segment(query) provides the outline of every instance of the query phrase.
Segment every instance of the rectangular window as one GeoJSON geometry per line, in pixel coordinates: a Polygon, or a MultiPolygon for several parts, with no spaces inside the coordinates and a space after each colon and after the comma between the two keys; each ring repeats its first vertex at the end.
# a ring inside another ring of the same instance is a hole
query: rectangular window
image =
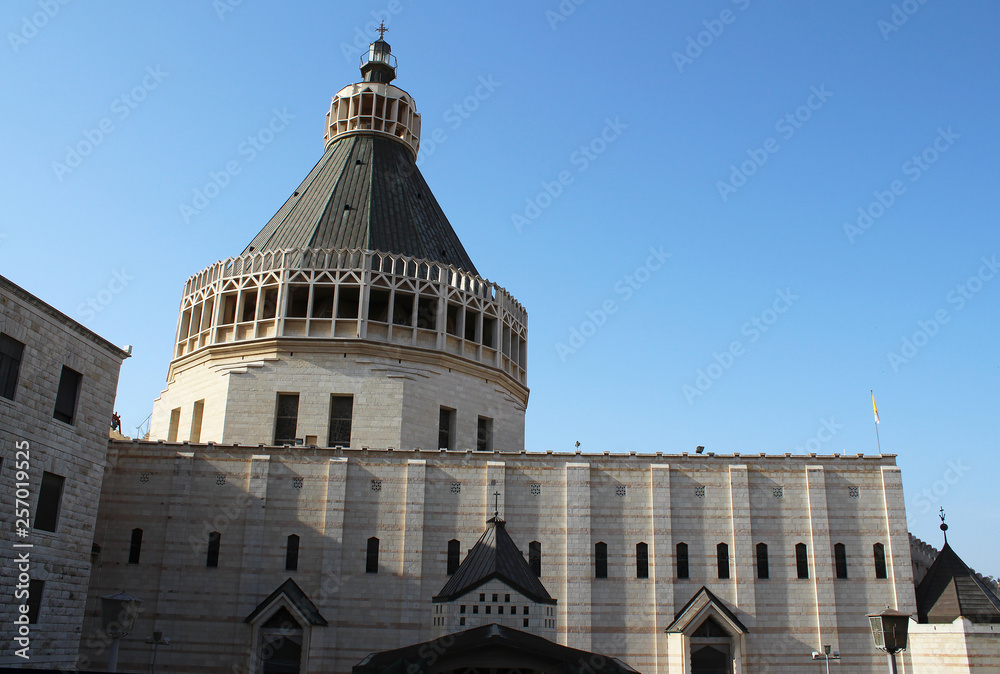
{"type": "Polygon", "coordinates": [[[808,579],[809,576],[808,563],[807,547],[803,542],[795,545],[795,550],[797,573],[797,577],[800,579],[808,579]]]}
{"type": "Polygon", "coordinates": [[[477,605],[473,605],[472,610],[473,608],[472,613],[474,614],[478,614],[479,612],[479,606],[477,605]]]}
{"type": "Polygon", "coordinates": [[[494,348],[496,340],[496,319],[494,318],[483,316],[482,339],[482,345],[489,348],[494,348]]]}
{"type": "Polygon", "coordinates": [[[466,605],[460,605],[460,612],[461,614],[465,614],[466,612],[466,605]]]}
{"type": "Polygon", "coordinates": [[[211,532],[209,536],[206,560],[206,567],[211,568],[217,568],[219,564],[219,559],[221,540],[221,532],[211,532]]]}
{"type": "Polygon", "coordinates": [[[489,615],[490,613],[491,615],[491,605],[486,605],[485,609],[485,613],[489,615]]]}
{"type": "Polygon", "coordinates": [[[36,509],[34,523],[34,528],[45,531],[55,532],[56,530],[65,478],[59,475],[45,471],[42,477],[36,509]]]}
{"type": "Polygon", "coordinates": [[[28,586],[29,595],[27,603],[28,609],[27,615],[29,624],[37,624],[40,611],[40,607],[45,584],[43,580],[31,579],[28,586]]]}
{"type": "Polygon", "coordinates": [[[141,550],[143,531],[141,528],[136,528],[132,530],[131,535],[128,564],[139,564],[141,550]]]}
{"type": "Polygon", "coordinates": [[[607,578],[607,547],[606,543],[600,542],[595,545],[595,578],[607,578]]]}
{"type": "Polygon", "coordinates": [[[195,402],[193,406],[192,427],[191,426],[190,441],[193,443],[199,443],[200,441],[202,426],[205,400],[202,399],[195,402]]]}
{"type": "Polygon", "coordinates": [[[718,543],[717,549],[718,579],[730,579],[730,569],[728,545],[725,543],[718,543]]]}
{"type": "Polygon", "coordinates": [[[353,395],[345,395],[333,394],[331,398],[328,446],[333,447],[339,446],[350,447],[351,441],[353,410],[353,395]]]}
{"type": "Polygon", "coordinates": [[[757,575],[758,579],[769,579],[768,547],[765,543],[760,543],[756,545],[757,568],[757,575]]]}
{"type": "Polygon", "coordinates": [[[296,394],[277,394],[275,429],[274,440],[274,445],[295,444],[297,425],[297,415],[300,395],[296,394]]]}
{"type": "Polygon", "coordinates": [[[451,450],[455,449],[454,441],[455,437],[456,411],[442,406],[440,409],[439,422],[439,439],[438,441],[439,449],[447,449],[451,450]]]}
{"type": "Polygon", "coordinates": [[[836,578],[841,579],[848,579],[848,574],[845,544],[838,543],[834,545],[836,578]]]}
{"type": "Polygon", "coordinates": [[[676,559],[677,579],[689,579],[688,545],[682,542],[677,544],[676,549],[676,559]]]}
{"type": "Polygon", "coordinates": [[[68,424],[73,424],[82,375],[69,367],[63,366],[61,375],[53,414],[54,418],[68,424]]]}
{"type": "Polygon", "coordinates": [[[643,542],[641,542],[636,545],[636,577],[640,579],[644,579],[649,577],[648,570],[648,546],[643,542]]]}
{"type": "Polygon", "coordinates": [[[437,313],[438,302],[437,298],[432,298],[420,296],[418,300],[417,327],[422,329],[433,330],[437,329],[437,313]]]}
{"type": "Polygon", "coordinates": [[[499,615],[503,615],[504,613],[504,605],[503,607],[502,605],[498,607],[498,613],[499,615]]]}
{"type": "Polygon", "coordinates": [[[524,618],[523,621],[523,627],[529,627],[530,619],[526,618],[524,618]]]}
{"type": "Polygon", "coordinates": [[[167,442],[176,442],[177,440],[180,420],[181,408],[175,408],[171,410],[168,429],[167,442]]]}
{"type": "Polygon", "coordinates": [[[0,396],[10,400],[14,400],[20,365],[23,357],[24,344],[5,334],[0,333],[0,396]]]}
{"type": "Polygon", "coordinates": [[[478,418],[477,441],[477,451],[493,451],[493,419],[480,416],[478,418]]]}

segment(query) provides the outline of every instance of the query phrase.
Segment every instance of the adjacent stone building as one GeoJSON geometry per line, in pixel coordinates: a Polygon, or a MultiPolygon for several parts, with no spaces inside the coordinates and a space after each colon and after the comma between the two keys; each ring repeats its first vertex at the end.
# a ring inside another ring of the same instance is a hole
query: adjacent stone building
{"type": "Polygon", "coordinates": [[[4,639],[0,664],[43,666],[71,666],[77,659],[91,570],[93,535],[108,448],[108,437],[120,368],[128,354],[0,275],[0,489],[4,495],[0,519],[0,579],[4,600],[0,602],[0,622],[4,639]],[[16,624],[23,604],[28,608],[26,624],[16,624]],[[17,643],[14,638],[26,630],[28,642],[17,643]]]}

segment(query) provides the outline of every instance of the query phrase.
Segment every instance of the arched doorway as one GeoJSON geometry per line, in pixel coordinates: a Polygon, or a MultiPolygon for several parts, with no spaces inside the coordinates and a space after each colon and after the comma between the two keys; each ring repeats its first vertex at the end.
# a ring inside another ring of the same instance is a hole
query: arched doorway
{"type": "Polygon", "coordinates": [[[732,674],[732,645],[730,636],[713,617],[709,615],[691,636],[691,674],[732,674]]]}

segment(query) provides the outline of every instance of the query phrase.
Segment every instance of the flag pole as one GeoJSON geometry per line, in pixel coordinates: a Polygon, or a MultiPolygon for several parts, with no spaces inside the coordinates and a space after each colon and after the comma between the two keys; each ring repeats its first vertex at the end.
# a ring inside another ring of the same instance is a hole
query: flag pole
{"type": "Polygon", "coordinates": [[[878,429],[879,423],[879,417],[873,393],[873,390],[870,390],[872,402],[874,417],[875,426],[878,451],[881,456],[880,442],[878,429]]]}

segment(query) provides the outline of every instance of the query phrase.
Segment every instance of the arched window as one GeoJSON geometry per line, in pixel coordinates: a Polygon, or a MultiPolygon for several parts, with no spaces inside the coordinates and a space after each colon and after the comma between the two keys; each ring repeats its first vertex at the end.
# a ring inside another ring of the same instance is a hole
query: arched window
{"type": "Polygon", "coordinates": [[[298,535],[292,534],[287,537],[286,552],[286,558],[285,569],[289,571],[293,571],[297,570],[300,539],[298,535]]]}
{"type": "Polygon", "coordinates": [[[595,574],[596,578],[607,578],[607,544],[599,541],[595,546],[595,574]]]}
{"type": "Polygon", "coordinates": [[[757,578],[762,579],[769,579],[768,547],[765,543],[758,543],[756,547],[757,569],[757,578]]]}
{"type": "Polygon", "coordinates": [[[128,564],[139,564],[143,532],[142,528],[134,528],[131,533],[131,537],[128,561],[128,564]]]}
{"type": "Polygon", "coordinates": [[[533,541],[529,543],[529,566],[533,572],[537,577],[541,577],[541,543],[537,541],[533,541]]]}
{"type": "Polygon", "coordinates": [[[212,568],[218,567],[221,538],[221,533],[216,531],[210,533],[209,536],[206,562],[206,566],[212,568]]]}
{"type": "Polygon", "coordinates": [[[642,579],[649,577],[648,568],[648,548],[646,543],[641,542],[636,545],[636,577],[642,579]]]}
{"type": "Polygon", "coordinates": [[[370,537],[367,542],[366,565],[366,573],[378,573],[379,563],[379,539],[376,537],[370,537]]]}
{"type": "Polygon", "coordinates": [[[447,559],[447,574],[452,575],[457,571],[460,565],[460,541],[453,539],[448,542],[447,559]]]}
{"type": "Polygon", "coordinates": [[[730,578],[729,550],[727,543],[718,543],[717,549],[718,579],[726,579],[730,578]]]}
{"type": "Polygon", "coordinates": [[[887,579],[887,570],[884,546],[880,542],[873,545],[875,572],[877,579],[887,579]]]}
{"type": "Polygon", "coordinates": [[[677,578],[681,579],[685,579],[689,578],[688,547],[686,543],[681,542],[676,545],[676,562],[677,578]]]}
{"type": "Polygon", "coordinates": [[[846,552],[845,544],[837,543],[834,547],[835,560],[836,578],[841,579],[848,579],[846,552]]]}
{"type": "Polygon", "coordinates": [[[797,577],[800,579],[808,579],[809,575],[808,562],[807,547],[803,542],[795,545],[795,552],[797,572],[797,577]]]}

